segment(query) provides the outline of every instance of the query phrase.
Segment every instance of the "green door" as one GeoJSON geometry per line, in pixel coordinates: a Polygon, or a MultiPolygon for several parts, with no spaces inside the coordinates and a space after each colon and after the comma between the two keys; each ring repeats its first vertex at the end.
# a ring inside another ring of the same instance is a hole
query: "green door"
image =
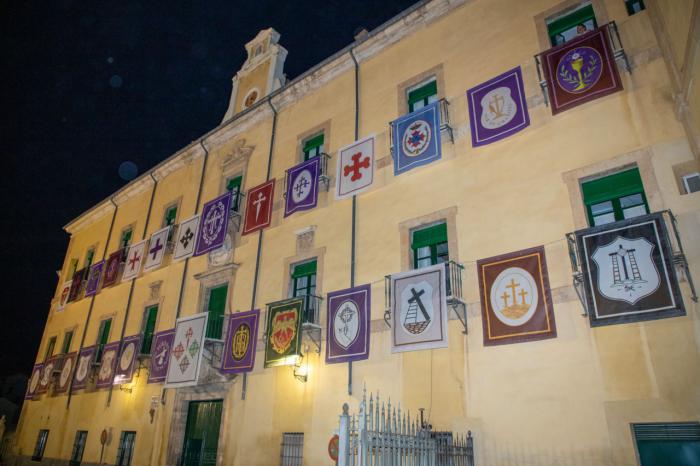
{"type": "Polygon", "coordinates": [[[181,466],[216,466],[218,442],[222,408],[222,400],[215,401],[194,401],[189,403],[181,466]]]}

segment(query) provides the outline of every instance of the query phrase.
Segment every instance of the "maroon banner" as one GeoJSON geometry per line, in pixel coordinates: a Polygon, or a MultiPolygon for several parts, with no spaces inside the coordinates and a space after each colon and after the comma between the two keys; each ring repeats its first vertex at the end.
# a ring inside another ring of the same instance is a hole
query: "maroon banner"
{"type": "Polygon", "coordinates": [[[271,218],[273,207],[275,180],[273,179],[265,183],[250,189],[247,196],[244,224],[242,235],[245,235],[269,226],[271,222],[271,218]]]}
{"type": "Polygon", "coordinates": [[[112,253],[109,257],[106,262],[103,281],[102,286],[104,288],[112,285],[117,282],[120,269],[125,256],[126,249],[122,248],[112,253]]]}
{"type": "Polygon", "coordinates": [[[610,46],[609,35],[607,27],[601,27],[591,32],[571,40],[542,53],[541,57],[544,76],[547,81],[549,98],[553,115],[557,114],[587,102],[622,90],[622,84],[620,78],[610,46]]]}

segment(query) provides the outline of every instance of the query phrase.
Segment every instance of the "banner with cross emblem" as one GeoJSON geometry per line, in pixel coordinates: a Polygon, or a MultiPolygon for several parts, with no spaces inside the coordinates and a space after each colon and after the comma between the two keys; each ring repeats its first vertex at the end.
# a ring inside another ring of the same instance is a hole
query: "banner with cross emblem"
{"type": "Polygon", "coordinates": [[[204,342],[208,313],[200,313],[195,315],[177,319],[174,339],[167,371],[165,387],[170,388],[190,386],[197,384],[202,361],[204,342]]]}
{"type": "Polygon", "coordinates": [[[482,312],[483,340],[485,346],[490,346],[553,338],[557,336],[546,262],[544,246],[527,249],[477,261],[482,312]]]}
{"type": "Polygon", "coordinates": [[[444,264],[437,265],[392,275],[391,280],[392,338],[392,353],[400,352],[448,347],[448,338],[446,294],[446,269],[444,264]]]}
{"type": "Polygon", "coordinates": [[[170,226],[166,226],[152,234],[149,244],[149,247],[144,265],[144,271],[149,271],[158,268],[162,263],[167,248],[168,236],[170,232],[170,226]]]}
{"type": "Polygon", "coordinates": [[[171,329],[165,331],[159,332],[154,336],[151,351],[151,363],[148,378],[148,383],[157,383],[165,381],[170,360],[170,355],[175,335],[175,330],[171,329]]]}
{"type": "Polygon", "coordinates": [[[302,211],[309,210],[316,207],[318,199],[318,186],[320,171],[320,157],[314,157],[286,171],[285,211],[284,216],[286,217],[298,211],[302,211]]]}
{"type": "Polygon", "coordinates": [[[143,240],[129,247],[127,252],[126,261],[122,275],[122,282],[125,282],[135,278],[139,275],[144,258],[147,240],[143,240]]]}
{"type": "Polygon", "coordinates": [[[373,135],[358,141],[339,150],[337,166],[336,199],[342,199],[357,195],[365,191],[370,188],[373,182],[374,168],[374,157],[375,137],[373,135]]]}
{"type": "Polygon", "coordinates": [[[196,215],[182,222],[178,228],[173,256],[174,261],[182,260],[192,256],[194,253],[199,226],[200,216],[196,215]]]}
{"type": "Polygon", "coordinates": [[[425,165],[441,158],[440,111],[439,102],[435,102],[391,122],[393,142],[394,176],[399,175],[419,166],[425,165]]]}
{"type": "Polygon", "coordinates": [[[194,255],[197,256],[207,253],[222,246],[226,238],[231,207],[232,195],[231,191],[226,193],[206,203],[203,208],[200,220],[198,236],[194,255]]]}
{"type": "Polygon", "coordinates": [[[367,284],[329,293],[327,299],[328,306],[327,325],[328,344],[326,346],[326,364],[339,363],[367,359],[369,355],[371,307],[371,284],[367,284]]]}
{"type": "Polygon", "coordinates": [[[248,372],[253,371],[255,360],[260,310],[254,310],[232,314],[228,315],[228,328],[226,341],[224,347],[224,354],[222,363],[221,372],[230,374],[248,372]]]}
{"type": "Polygon", "coordinates": [[[250,189],[247,194],[244,224],[242,236],[262,229],[268,227],[271,223],[274,195],[275,180],[273,179],[267,182],[250,189]]]}

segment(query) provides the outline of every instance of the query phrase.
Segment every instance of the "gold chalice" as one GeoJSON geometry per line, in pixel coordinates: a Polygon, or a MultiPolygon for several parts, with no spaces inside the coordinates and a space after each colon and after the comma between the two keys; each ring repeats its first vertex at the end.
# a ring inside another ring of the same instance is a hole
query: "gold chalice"
{"type": "Polygon", "coordinates": [[[571,62],[571,66],[573,70],[577,73],[579,84],[573,91],[578,91],[584,89],[586,86],[582,76],[581,71],[583,64],[583,59],[580,55],[576,54],[576,58],[571,62]]]}

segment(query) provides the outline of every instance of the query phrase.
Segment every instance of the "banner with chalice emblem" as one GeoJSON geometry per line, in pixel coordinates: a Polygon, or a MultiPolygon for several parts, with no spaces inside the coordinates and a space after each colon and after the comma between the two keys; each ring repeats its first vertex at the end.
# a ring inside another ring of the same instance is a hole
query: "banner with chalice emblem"
{"type": "Polygon", "coordinates": [[[267,304],[267,335],[265,351],[265,368],[281,365],[294,364],[300,354],[301,336],[301,317],[303,306],[303,298],[295,298],[267,304]]]}
{"type": "Polygon", "coordinates": [[[489,346],[545,339],[557,337],[544,249],[543,245],[533,248],[510,253],[477,261],[481,303],[484,345],[489,346]]]}
{"type": "Polygon", "coordinates": [[[234,313],[228,316],[228,328],[226,342],[224,348],[224,357],[222,363],[221,372],[232,374],[252,371],[254,367],[260,310],[256,309],[251,311],[234,313]]]}

